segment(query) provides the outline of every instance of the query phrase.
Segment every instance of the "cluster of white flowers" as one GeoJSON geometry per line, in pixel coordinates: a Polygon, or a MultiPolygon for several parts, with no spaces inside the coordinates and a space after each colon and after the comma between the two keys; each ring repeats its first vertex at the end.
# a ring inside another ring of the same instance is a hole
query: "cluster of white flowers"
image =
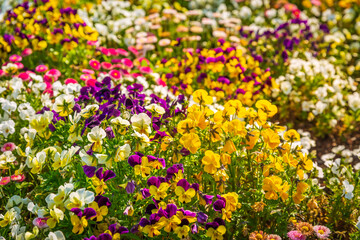
{"type": "Polygon", "coordinates": [[[357,83],[350,77],[344,77],[344,75],[339,69],[326,59],[319,60],[311,56],[308,52],[306,55],[307,59],[291,58],[289,61],[288,73],[277,78],[276,81],[279,86],[281,91],[273,91],[273,97],[276,97],[280,93],[288,95],[290,100],[301,104],[302,111],[308,112],[312,112],[315,116],[321,114],[326,110],[332,112],[336,118],[331,120],[330,124],[334,127],[337,123],[337,119],[343,118],[348,106],[355,111],[360,108],[360,99],[359,94],[355,92],[357,89],[357,83]]]}
{"type": "MultiPolygon", "coordinates": [[[[342,145],[334,147],[330,153],[325,154],[320,157],[326,167],[328,168],[333,175],[330,179],[330,184],[337,184],[341,182],[340,179],[346,179],[350,170],[349,163],[353,163],[354,159],[359,159],[360,155],[360,147],[356,149],[352,150],[346,149],[346,147],[342,145]]],[[[349,184],[348,180],[343,180],[343,193],[346,198],[350,199],[354,196],[352,192],[354,189],[354,185],[349,184]]],[[[360,169],[360,164],[358,161],[353,167],[354,170],[357,171],[360,169]]]]}

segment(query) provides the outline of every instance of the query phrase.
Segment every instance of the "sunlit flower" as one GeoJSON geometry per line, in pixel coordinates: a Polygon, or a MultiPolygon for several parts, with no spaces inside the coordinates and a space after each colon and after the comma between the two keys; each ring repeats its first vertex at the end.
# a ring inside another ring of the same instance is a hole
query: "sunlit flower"
{"type": "Polygon", "coordinates": [[[205,153],[205,155],[202,160],[202,165],[203,163],[205,172],[212,174],[214,174],[220,166],[220,156],[219,154],[215,154],[213,151],[209,150],[208,149],[205,153]]]}
{"type": "Polygon", "coordinates": [[[74,97],[75,96],[62,94],[55,99],[55,102],[53,107],[54,111],[58,112],[60,116],[67,116],[73,112],[73,108],[75,104],[74,97]]]}
{"type": "Polygon", "coordinates": [[[301,222],[296,225],[296,229],[306,236],[308,236],[312,235],[313,231],[313,227],[309,223],[305,222],[301,222]]]}
{"type": "Polygon", "coordinates": [[[133,128],[134,130],[135,131],[141,134],[149,135],[151,131],[151,127],[150,126],[151,122],[151,118],[146,114],[145,113],[142,113],[132,116],[130,120],[133,128]]]}
{"type": "Polygon", "coordinates": [[[85,204],[88,204],[94,201],[95,197],[93,192],[84,189],[84,188],[80,188],[82,189],[79,189],[75,192],[73,192],[70,194],[68,199],[64,203],[67,209],[78,208],[83,209],[85,206],[85,204]]]}
{"type": "Polygon", "coordinates": [[[88,133],[87,137],[89,141],[93,143],[92,148],[93,151],[97,152],[101,152],[102,150],[102,146],[103,140],[106,136],[106,132],[101,128],[98,126],[95,127],[90,130],[92,131],[88,133]]]}
{"type": "Polygon", "coordinates": [[[189,133],[191,134],[184,134],[180,139],[180,143],[187,149],[192,153],[195,154],[200,147],[201,146],[201,142],[199,137],[198,135],[194,133],[189,133]]]}

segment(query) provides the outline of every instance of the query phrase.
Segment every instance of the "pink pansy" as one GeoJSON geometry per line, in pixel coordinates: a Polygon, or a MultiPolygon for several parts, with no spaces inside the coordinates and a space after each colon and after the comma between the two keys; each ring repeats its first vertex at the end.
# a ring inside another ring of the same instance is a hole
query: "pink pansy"
{"type": "Polygon", "coordinates": [[[107,56],[110,56],[110,53],[108,49],[103,47],[100,48],[100,49],[103,54],[107,56]]]}
{"type": "Polygon", "coordinates": [[[47,94],[46,93],[50,94],[50,96],[53,96],[53,90],[50,88],[46,88],[43,92],[43,94],[47,94]]]}
{"type": "Polygon", "coordinates": [[[33,52],[31,48],[25,48],[22,52],[22,54],[21,54],[23,57],[31,55],[33,52]]]}
{"type": "Polygon", "coordinates": [[[45,65],[38,65],[35,69],[36,72],[44,72],[48,70],[48,67],[45,65]]]}
{"type": "Polygon", "coordinates": [[[23,64],[19,62],[15,62],[14,64],[16,65],[18,69],[20,69],[24,68],[24,65],[23,64]]]}
{"type": "Polygon", "coordinates": [[[50,83],[54,82],[58,80],[58,78],[52,75],[49,75],[45,74],[43,79],[44,79],[45,82],[49,82],[50,83]]]}
{"type": "Polygon", "coordinates": [[[0,77],[3,76],[7,75],[6,74],[6,72],[4,70],[0,69],[0,77]]]}
{"type": "Polygon", "coordinates": [[[292,14],[297,18],[299,18],[301,13],[302,12],[298,9],[296,9],[292,11],[292,14]]]}
{"type": "Polygon", "coordinates": [[[320,6],[321,5],[321,1],[319,0],[311,0],[311,3],[316,6],[320,6]]]}
{"type": "Polygon", "coordinates": [[[123,65],[119,63],[118,64],[114,64],[113,67],[114,68],[123,68],[123,65]]]}
{"type": "Polygon", "coordinates": [[[320,225],[317,225],[313,227],[313,229],[317,237],[321,239],[326,239],[330,236],[331,232],[330,229],[324,226],[320,225]]]}
{"type": "Polygon", "coordinates": [[[112,69],[112,67],[113,67],[111,63],[107,62],[102,62],[101,65],[102,68],[108,70],[112,69]]]}
{"type": "Polygon", "coordinates": [[[162,86],[166,86],[166,83],[160,78],[156,80],[156,82],[157,84],[162,86]]]}
{"type": "Polygon", "coordinates": [[[112,48],[109,48],[108,50],[110,54],[110,55],[115,56],[119,55],[117,54],[119,53],[115,50],[117,49],[112,48]]]}
{"type": "Polygon", "coordinates": [[[287,233],[288,237],[292,240],[305,240],[306,238],[305,234],[304,236],[300,231],[291,231],[287,233]]]}
{"type": "Polygon", "coordinates": [[[86,81],[92,78],[93,77],[89,74],[82,74],[80,77],[81,80],[86,81]]]}
{"type": "Polygon", "coordinates": [[[76,84],[78,83],[77,80],[76,80],[72,78],[67,78],[65,81],[65,83],[66,85],[71,83],[76,84]]]}
{"type": "Polygon", "coordinates": [[[47,219],[49,219],[45,217],[43,218],[38,217],[34,219],[32,223],[33,223],[33,225],[41,229],[43,228],[47,228],[48,227],[47,223],[47,219]]]}
{"type": "Polygon", "coordinates": [[[23,81],[27,81],[30,80],[30,77],[28,73],[27,72],[23,72],[21,73],[17,76],[23,80],[23,81]]]}
{"type": "Polygon", "coordinates": [[[57,69],[50,69],[47,73],[47,74],[59,77],[61,76],[61,72],[57,69]]]}
{"type": "Polygon", "coordinates": [[[4,185],[3,186],[8,184],[10,181],[10,177],[0,177],[0,185],[4,185]]]}
{"type": "Polygon", "coordinates": [[[84,69],[83,68],[82,73],[87,74],[91,74],[91,75],[95,73],[93,70],[89,69],[84,69]]]}
{"type": "Polygon", "coordinates": [[[289,3],[286,3],[284,6],[285,10],[291,12],[297,9],[297,6],[293,4],[289,3]]]}
{"type": "Polygon", "coordinates": [[[134,47],[130,46],[129,48],[128,46],[128,50],[132,52],[134,55],[138,55],[139,54],[138,50],[134,47]]]}
{"type": "Polygon", "coordinates": [[[47,71],[44,77],[44,81],[47,82],[53,82],[57,81],[60,76],[61,76],[61,72],[59,70],[55,69],[49,69],[51,70],[47,71]]]}
{"type": "Polygon", "coordinates": [[[52,83],[50,82],[45,82],[46,86],[46,89],[52,89],[52,83]]]}
{"type": "Polygon", "coordinates": [[[89,79],[85,81],[87,86],[91,86],[94,87],[96,82],[96,79],[89,79]]]}
{"type": "Polygon", "coordinates": [[[96,46],[98,42],[96,41],[87,41],[87,44],[92,46],[96,46]]]}
{"type": "Polygon", "coordinates": [[[112,78],[117,80],[121,78],[121,73],[117,70],[111,70],[109,73],[112,78]]]}
{"type": "Polygon", "coordinates": [[[93,69],[98,70],[100,69],[100,62],[94,59],[91,59],[89,62],[89,64],[93,69]]]}
{"type": "Polygon", "coordinates": [[[131,76],[135,78],[136,78],[140,76],[144,76],[140,73],[132,73],[131,76]]]}
{"type": "Polygon", "coordinates": [[[139,70],[143,73],[148,73],[148,74],[153,72],[151,68],[147,66],[142,66],[138,68],[140,69],[139,70]]]}
{"type": "Polygon", "coordinates": [[[117,54],[119,54],[123,56],[128,56],[129,54],[126,50],[118,48],[118,49],[115,50],[119,53],[117,54]]]}
{"type": "Polygon", "coordinates": [[[21,182],[25,180],[25,175],[23,174],[20,174],[16,175],[12,175],[11,178],[12,181],[21,182]]]}
{"type": "Polygon", "coordinates": [[[22,60],[22,57],[18,55],[14,54],[15,55],[11,55],[9,58],[10,61],[13,62],[18,62],[22,60]]]}
{"type": "Polygon", "coordinates": [[[15,150],[16,146],[14,143],[10,142],[6,143],[1,147],[1,150],[2,152],[11,151],[15,150]]]}
{"type": "Polygon", "coordinates": [[[133,68],[134,64],[133,63],[130,59],[126,58],[123,58],[121,61],[121,63],[125,65],[125,66],[129,68],[133,68]]]}

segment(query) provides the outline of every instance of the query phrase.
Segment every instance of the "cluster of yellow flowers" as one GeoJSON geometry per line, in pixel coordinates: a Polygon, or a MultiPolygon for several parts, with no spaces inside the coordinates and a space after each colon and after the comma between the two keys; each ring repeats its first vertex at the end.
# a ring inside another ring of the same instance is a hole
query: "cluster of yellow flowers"
{"type": "Polygon", "coordinates": [[[197,89],[203,89],[208,91],[210,96],[214,96],[218,101],[231,98],[236,99],[247,105],[252,105],[255,99],[257,99],[260,91],[266,95],[270,94],[273,83],[270,74],[270,70],[261,70],[259,62],[246,52],[243,47],[232,47],[229,42],[219,42],[219,47],[211,49],[197,49],[194,53],[186,52],[185,57],[179,61],[177,58],[172,58],[165,62],[163,60],[157,64],[161,68],[165,67],[171,72],[162,75],[162,79],[167,85],[172,86],[173,92],[191,95],[197,89]]]}

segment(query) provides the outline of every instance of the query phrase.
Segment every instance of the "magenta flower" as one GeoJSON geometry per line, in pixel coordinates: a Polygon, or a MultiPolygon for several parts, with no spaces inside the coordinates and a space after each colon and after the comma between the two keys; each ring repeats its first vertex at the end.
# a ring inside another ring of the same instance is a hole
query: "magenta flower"
{"type": "Polygon", "coordinates": [[[10,61],[13,62],[18,62],[22,60],[22,57],[18,55],[14,54],[15,55],[11,55],[9,58],[10,61]]]}
{"type": "Polygon", "coordinates": [[[93,59],[89,61],[89,64],[93,69],[98,70],[100,69],[100,65],[99,61],[98,61],[94,59],[93,59]]]}
{"type": "Polygon", "coordinates": [[[21,55],[24,57],[32,54],[33,50],[32,52],[32,49],[28,48],[25,48],[22,53],[21,55]]]}
{"type": "Polygon", "coordinates": [[[72,78],[67,78],[65,81],[65,83],[66,85],[72,83],[73,84],[77,84],[78,83],[77,80],[76,80],[72,78]]]}
{"type": "Polygon", "coordinates": [[[10,142],[6,143],[1,147],[1,150],[2,152],[11,151],[15,150],[16,146],[14,143],[10,142]]]}
{"type": "Polygon", "coordinates": [[[14,175],[10,176],[10,178],[12,181],[21,182],[25,180],[25,175],[23,174],[17,174],[19,175],[14,175]]]}
{"type": "Polygon", "coordinates": [[[121,73],[117,70],[113,69],[115,70],[111,70],[109,73],[112,78],[116,80],[120,79],[121,77],[121,73]]]}
{"type": "Polygon", "coordinates": [[[36,72],[44,72],[48,70],[48,67],[45,65],[38,65],[35,69],[36,72]]]}
{"type": "Polygon", "coordinates": [[[7,185],[10,181],[10,177],[1,177],[0,180],[0,185],[5,186],[3,185],[7,185]]]}

